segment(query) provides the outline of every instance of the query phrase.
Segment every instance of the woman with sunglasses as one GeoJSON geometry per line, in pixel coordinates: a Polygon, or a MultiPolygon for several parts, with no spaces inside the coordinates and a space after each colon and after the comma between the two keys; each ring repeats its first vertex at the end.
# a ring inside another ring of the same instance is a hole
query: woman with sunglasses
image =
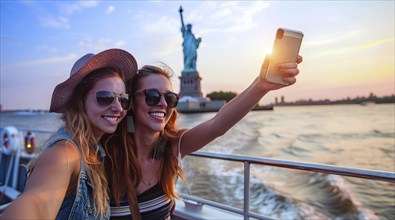
{"type": "MultiPolygon", "coordinates": [[[[190,129],[178,129],[176,125],[178,114],[175,108],[178,102],[179,95],[174,93],[170,79],[170,72],[168,68],[161,68],[153,66],[144,66],[132,80],[132,88],[133,102],[127,118],[130,134],[116,135],[109,140],[108,146],[118,146],[125,143],[130,146],[129,151],[118,154],[112,152],[105,169],[113,171],[109,178],[112,193],[115,199],[111,204],[111,219],[129,219],[134,206],[138,205],[142,219],[169,219],[175,205],[174,198],[178,198],[175,189],[177,175],[185,181],[184,174],[180,165],[181,160],[184,156],[200,149],[218,137],[224,134],[250,111],[268,91],[279,89],[286,86],[266,81],[263,76],[267,69],[268,59],[262,64],[261,73],[247,89],[229,102],[225,104],[213,118],[190,129]],[[131,201],[124,196],[120,188],[135,188],[138,200],[131,201]],[[125,172],[123,176],[119,176],[118,169],[127,169],[124,167],[133,167],[133,172],[125,172]],[[124,154],[127,159],[128,163],[119,160],[124,154]]],[[[296,66],[303,60],[299,55],[295,63],[286,63],[277,65],[279,69],[290,76],[282,79],[290,85],[296,82],[295,78],[299,71],[296,66]]],[[[110,147],[115,150],[120,148],[110,147]]]]}
{"type": "Polygon", "coordinates": [[[62,113],[61,118],[65,124],[47,142],[44,152],[30,164],[28,177],[24,192],[6,209],[1,218],[10,219],[109,219],[109,202],[108,185],[103,164],[105,154],[100,142],[103,135],[113,133],[125,115],[131,104],[131,98],[126,92],[125,81],[130,80],[137,71],[137,65],[133,56],[128,52],[118,49],[110,49],[96,55],[88,54],[79,59],[74,65],[69,78],[54,89],[50,108],[50,112],[62,113]]]}

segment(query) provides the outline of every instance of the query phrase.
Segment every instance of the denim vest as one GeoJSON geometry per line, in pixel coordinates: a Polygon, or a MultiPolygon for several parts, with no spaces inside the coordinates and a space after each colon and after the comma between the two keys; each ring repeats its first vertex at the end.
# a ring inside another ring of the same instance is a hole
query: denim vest
{"type": "MultiPolygon", "coordinates": [[[[93,188],[88,178],[88,175],[85,164],[82,158],[80,158],[80,162],[81,166],[79,177],[79,185],[76,190],[73,191],[66,196],[63,201],[59,211],[56,217],[56,219],[62,220],[66,219],[70,220],[77,219],[83,219],[87,220],[100,219],[100,216],[94,212],[94,205],[93,188]]],[[[57,132],[48,142],[46,146],[48,148],[53,146],[57,142],[63,140],[67,140],[77,146],[75,142],[71,139],[71,135],[67,131],[62,128],[60,128],[57,132]]],[[[103,160],[105,156],[105,153],[102,147],[98,144],[99,150],[99,157],[103,160]]],[[[108,203],[108,208],[106,213],[101,219],[109,219],[110,215],[110,207],[108,203]]],[[[76,147],[76,148],[81,156],[80,150],[76,147]]]]}

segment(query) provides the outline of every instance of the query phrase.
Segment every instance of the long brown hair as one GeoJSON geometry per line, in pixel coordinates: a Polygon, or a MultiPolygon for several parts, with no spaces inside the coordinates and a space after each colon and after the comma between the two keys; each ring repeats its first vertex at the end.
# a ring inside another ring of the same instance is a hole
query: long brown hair
{"type": "MultiPolygon", "coordinates": [[[[137,150],[133,135],[127,134],[127,119],[125,118],[118,127],[115,133],[107,137],[106,141],[104,145],[109,157],[105,164],[107,174],[109,178],[112,197],[115,204],[119,205],[120,201],[120,197],[123,193],[127,194],[133,219],[140,217],[135,213],[139,213],[136,195],[136,188],[139,184],[142,178],[141,169],[137,157],[137,150]]],[[[179,198],[175,191],[175,185],[177,178],[177,174],[185,182],[185,176],[176,156],[175,158],[171,147],[171,142],[179,138],[179,131],[176,122],[178,115],[177,111],[175,110],[169,120],[164,129],[162,137],[166,139],[168,143],[166,145],[163,159],[161,162],[161,169],[160,183],[166,195],[170,199],[179,198]]],[[[172,71],[168,68],[161,68],[154,66],[144,66],[133,78],[127,85],[129,94],[135,94],[140,81],[146,76],[152,74],[159,74],[164,76],[170,80],[172,71]]],[[[132,110],[130,110],[128,117],[132,117],[132,110]]]]}
{"type": "MultiPolygon", "coordinates": [[[[161,171],[160,182],[163,189],[169,199],[179,198],[175,191],[175,185],[178,175],[186,183],[185,175],[180,164],[177,157],[174,157],[173,152],[171,148],[171,143],[179,138],[179,130],[176,122],[179,115],[175,108],[168,122],[165,127],[163,133],[163,137],[169,142],[165,147],[170,149],[165,149],[164,154],[164,158],[161,162],[160,169],[161,171]]],[[[156,74],[164,76],[170,81],[172,76],[173,72],[169,66],[164,64],[160,67],[149,65],[143,66],[133,78],[132,81],[131,94],[135,94],[139,87],[140,81],[144,78],[149,75],[156,74]]]]}
{"type": "Polygon", "coordinates": [[[111,196],[116,205],[120,205],[120,197],[125,193],[126,193],[130,206],[130,210],[132,215],[132,219],[136,220],[140,219],[140,216],[136,192],[136,187],[141,179],[141,171],[137,157],[137,150],[131,146],[132,141],[130,136],[127,132],[127,121],[125,117],[118,126],[116,131],[113,134],[104,136],[104,147],[108,158],[105,162],[105,168],[109,183],[109,187],[111,191],[111,196]]]}

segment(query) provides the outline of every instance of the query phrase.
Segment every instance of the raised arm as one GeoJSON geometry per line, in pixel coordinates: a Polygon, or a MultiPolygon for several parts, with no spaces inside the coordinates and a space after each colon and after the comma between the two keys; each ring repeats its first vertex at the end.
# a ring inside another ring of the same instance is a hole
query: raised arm
{"type": "Polygon", "coordinates": [[[27,181],[24,192],[15,200],[10,204],[0,217],[2,219],[55,219],[63,201],[71,179],[76,179],[78,175],[80,167],[78,150],[70,143],[65,141],[60,141],[38,158],[34,169],[27,181]]]}
{"type": "Polygon", "coordinates": [[[180,6],[179,10],[180,14],[181,24],[182,24],[182,28],[185,28],[185,25],[184,24],[182,12],[183,12],[182,6],[180,6]]]}
{"type": "MultiPolygon", "coordinates": [[[[270,91],[279,89],[286,86],[269,82],[264,79],[264,72],[265,74],[269,61],[268,56],[263,63],[261,69],[261,74],[253,82],[249,87],[229,102],[225,104],[213,118],[194,127],[187,131],[183,136],[181,142],[181,155],[184,156],[198,150],[218,137],[224,134],[239,121],[259,102],[262,97],[270,91]]],[[[285,73],[286,73],[292,76],[283,78],[283,80],[291,85],[296,82],[296,76],[299,72],[296,65],[302,61],[302,57],[298,55],[298,60],[294,63],[289,63],[279,64],[278,68],[285,73]]]]}

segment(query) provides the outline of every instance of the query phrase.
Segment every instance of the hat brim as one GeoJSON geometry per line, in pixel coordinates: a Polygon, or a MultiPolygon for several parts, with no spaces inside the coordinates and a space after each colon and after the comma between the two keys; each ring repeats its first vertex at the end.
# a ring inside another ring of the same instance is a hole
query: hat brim
{"type": "Polygon", "coordinates": [[[101,68],[110,67],[120,69],[121,73],[123,76],[126,82],[132,78],[136,74],[138,69],[136,60],[131,54],[126,51],[119,49],[110,49],[99,53],[95,55],[88,61],[75,73],[62,83],[58,84],[54,89],[51,101],[50,112],[55,112],[60,113],[64,111],[64,107],[67,102],[71,97],[74,90],[84,77],[93,71],[101,68]]]}

